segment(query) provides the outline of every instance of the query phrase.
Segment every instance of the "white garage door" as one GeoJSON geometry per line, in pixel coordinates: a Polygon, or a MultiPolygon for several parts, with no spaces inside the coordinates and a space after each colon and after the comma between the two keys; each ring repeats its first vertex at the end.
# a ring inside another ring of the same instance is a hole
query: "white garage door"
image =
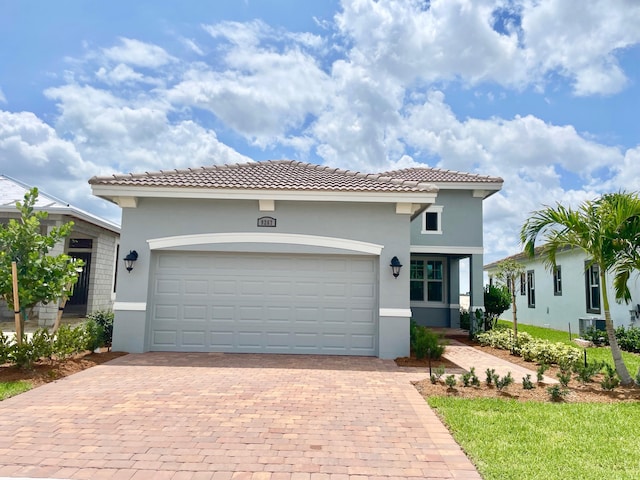
{"type": "Polygon", "coordinates": [[[270,254],[158,252],[154,257],[149,345],[149,350],[172,351],[365,355],[377,355],[377,258],[366,256],[290,255],[270,254]]]}

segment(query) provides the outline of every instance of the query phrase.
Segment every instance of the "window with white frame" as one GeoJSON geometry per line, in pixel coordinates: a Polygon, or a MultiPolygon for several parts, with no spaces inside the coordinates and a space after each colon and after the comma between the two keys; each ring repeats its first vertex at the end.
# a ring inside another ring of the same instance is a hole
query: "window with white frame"
{"type": "Polygon", "coordinates": [[[444,264],[443,260],[429,259],[415,259],[410,261],[410,301],[433,302],[443,303],[445,298],[444,276],[444,264]]]}
{"type": "Polygon", "coordinates": [[[562,294],[562,282],[561,267],[562,266],[558,265],[554,267],[553,272],[553,279],[554,295],[557,296],[561,296],[562,294]]]}
{"type": "Polygon", "coordinates": [[[527,302],[529,308],[535,308],[535,273],[532,269],[526,272],[527,278],[527,302]]]}
{"type": "Polygon", "coordinates": [[[520,282],[519,280],[520,286],[520,295],[522,296],[526,295],[527,291],[526,289],[527,281],[526,274],[521,272],[520,277],[520,282]]]}
{"type": "Polygon", "coordinates": [[[585,279],[586,309],[587,313],[601,314],[600,291],[600,270],[598,264],[594,264],[587,267],[585,271],[585,279]]]}
{"type": "Polygon", "coordinates": [[[442,218],[443,206],[439,205],[431,205],[423,212],[422,217],[422,234],[442,234],[442,218]]]}

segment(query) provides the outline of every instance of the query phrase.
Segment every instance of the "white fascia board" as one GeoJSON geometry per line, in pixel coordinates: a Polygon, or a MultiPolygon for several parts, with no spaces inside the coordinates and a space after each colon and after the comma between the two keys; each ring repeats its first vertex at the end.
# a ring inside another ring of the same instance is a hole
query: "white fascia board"
{"type": "Polygon", "coordinates": [[[98,226],[115,233],[120,234],[120,226],[107,220],[101,218],[89,213],[71,206],[67,207],[56,207],[43,209],[37,208],[34,210],[43,210],[51,215],[55,214],[64,215],[75,217],[88,223],[98,226]]]}
{"type": "Polygon", "coordinates": [[[486,191],[488,195],[490,191],[490,193],[494,193],[501,190],[503,185],[502,183],[492,182],[485,183],[481,182],[436,182],[435,185],[440,190],[458,190],[481,191],[486,191]]]}
{"type": "Polygon", "coordinates": [[[483,247],[453,246],[434,246],[414,245],[410,245],[410,253],[423,254],[483,254],[484,251],[483,247]]]}
{"type": "Polygon", "coordinates": [[[357,191],[353,192],[293,190],[263,190],[229,189],[183,188],[158,187],[146,188],[120,186],[91,185],[93,195],[115,202],[121,197],[215,199],[236,200],[265,200],[343,202],[390,203],[433,203],[437,196],[437,192],[366,192],[357,191]]]}

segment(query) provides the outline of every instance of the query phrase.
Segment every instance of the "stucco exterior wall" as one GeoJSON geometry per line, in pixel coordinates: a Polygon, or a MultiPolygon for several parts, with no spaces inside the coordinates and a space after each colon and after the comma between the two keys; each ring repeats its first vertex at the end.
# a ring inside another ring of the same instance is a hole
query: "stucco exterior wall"
{"type": "MultiPolygon", "coordinates": [[[[274,212],[259,211],[259,201],[175,199],[157,199],[141,198],[136,208],[124,208],[122,218],[121,256],[134,249],[140,254],[133,270],[130,274],[124,269],[118,269],[114,348],[131,352],[144,351],[145,334],[148,317],[144,310],[149,299],[150,248],[147,240],[173,236],[232,232],[239,233],[286,233],[338,238],[366,242],[383,246],[379,261],[379,308],[386,313],[379,318],[379,355],[388,358],[407,355],[409,351],[408,324],[409,295],[409,215],[395,214],[395,204],[276,201],[274,212]],[[392,276],[389,262],[394,255],[407,267],[402,269],[398,280],[392,276]],[[257,227],[257,218],[268,215],[277,219],[277,226],[273,228],[257,227]]],[[[194,245],[182,249],[212,251],[235,251],[307,253],[333,253],[354,255],[352,251],[305,245],[277,245],[257,243],[194,245]]]]}
{"type": "MultiPolygon", "coordinates": [[[[588,313],[586,305],[585,278],[585,263],[586,257],[582,252],[574,251],[560,253],[557,258],[557,264],[561,267],[562,285],[562,295],[554,295],[553,278],[552,272],[543,265],[542,261],[538,258],[521,262],[525,267],[525,271],[533,270],[535,277],[535,308],[529,307],[525,288],[525,295],[520,295],[520,285],[516,285],[516,300],[518,323],[533,325],[567,331],[571,328],[572,333],[577,333],[579,326],[579,318],[597,318],[604,319],[604,311],[601,307],[601,314],[588,313]]],[[[620,304],[615,301],[612,280],[608,275],[607,290],[609,295],[611,315],[615,325],[628,327],[630,323],[630,311],[640,302],[640,282],[636,274],[629,280],[629,286],[633,299],[631,304],[620,304]]],[[[513,321],[511,308],[500,317],[513,321]]],[[[640,321],[636,320],[636,326],[640,326],[640,321]]],[[[488,269],[489,274],[494,273],[488,269]]]]}

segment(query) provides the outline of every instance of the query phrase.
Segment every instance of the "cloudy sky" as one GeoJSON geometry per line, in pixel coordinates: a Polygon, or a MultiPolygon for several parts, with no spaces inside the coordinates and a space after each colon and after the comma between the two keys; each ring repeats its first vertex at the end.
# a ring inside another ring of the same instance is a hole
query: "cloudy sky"
{"type": "Polygon", "coordinates": [[[346,0],[342,1],[252,0],[221,2],[148,0],[95,2],[81,0],[0,0],[0,172],[104,217],[119,221],[119,209],[91,196],[87,181],[91,176],[285,158],[368,172],[422,165],[504,177],[504,190],[485,201],[485,262],[520,251],[517,234],[528,213],[546,204],[574,204],[607,191],[640,190],[640,6],[639,0],[346,0]]]}

